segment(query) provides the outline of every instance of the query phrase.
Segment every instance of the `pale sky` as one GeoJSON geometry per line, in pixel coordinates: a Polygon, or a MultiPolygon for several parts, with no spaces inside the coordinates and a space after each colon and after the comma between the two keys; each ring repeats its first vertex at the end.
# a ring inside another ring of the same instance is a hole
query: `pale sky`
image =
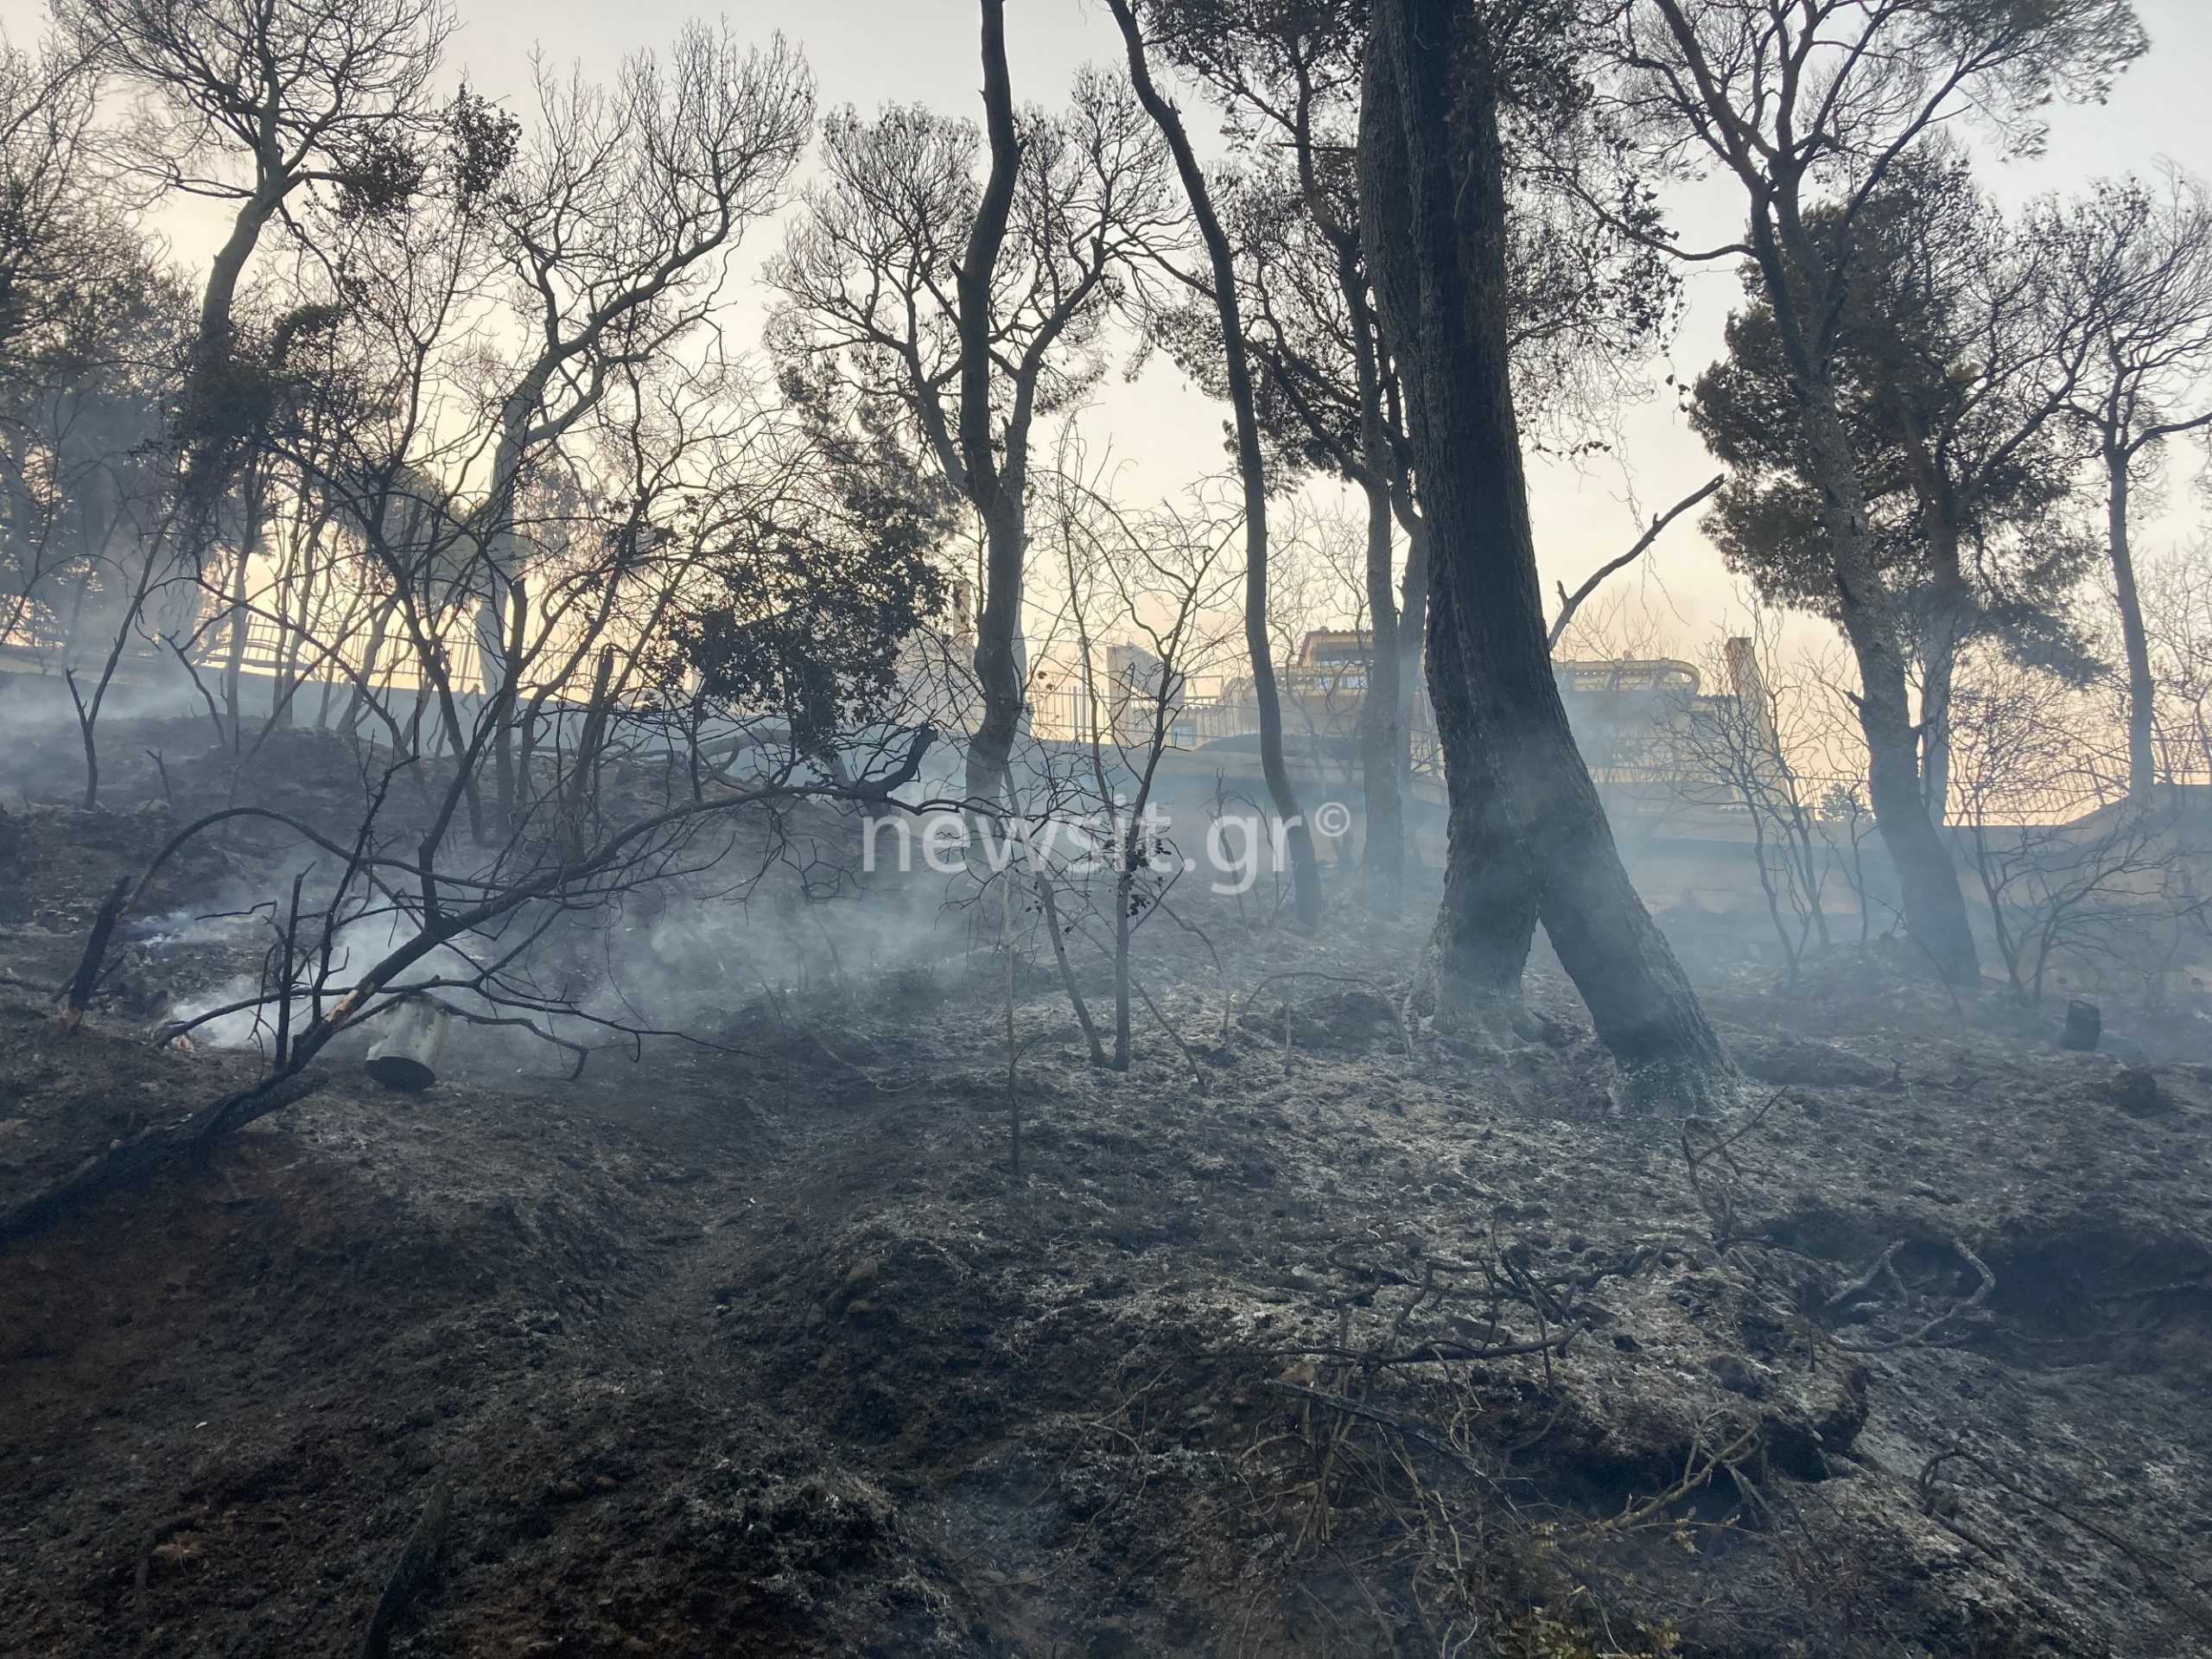
{"type": "MultiPolygon", "coordinates": [[[[2170,159],[2198,176],[2212,176],[2212,139],[2204,107],[2212,67],[2212,0],[2136,0],[2152,42],[2151,53],[2122,79],[2109,107],[2053,110],[2049,151],[2037,160],[1986,167],[1985,181],[2008,204],[2170,159]]],[[[763,38],[779,29],[805,49],[825,109],[849,102],[868,111],[887,100],[920,101],[944,111],[980,114],[977,13],[972,0],[748,0],[724,10],[740,36],[763,38]]],[[[1665,394],[1626,413],[1624,454],[1575,469],[1535,461],[1530,473],[1539,556],[1548,594],[1558,578],[1573,587],[1592,566],[1626,548],[1641,528],[1630,493],[1646,518],[1717,470],[1665,394]]],[[[576,60],[588,73],[639,48],[664,45],[685,18],[713,13],[690,0],[555,0],[526,8],[491,0],[459,0],[461,25],[449,52],[449,73],[528,114],[528,56],[536,46],[560,66],[576,60]]],[[[1128,489],[1146,495],[1171,493],[1197,474],[1224,466],[1221,424],[1226,415],[1160,359],[1135,385],[1111,377],[1083,423],[1088,440],[1124,461],[1128,489]]],[[[1092,0],[1016,0],[1008,9],[1009,58],[1018,99],[1059,104],[1078,64],[1118,60],[1120,40],[1103,6],[1092,0]]],[[[1715,554],[1688,519],[1675,522],[1648,563],[1650,600],[1672,606],[1687,645],[1713,631],[1733,607],[1733,586],[1715,554]]],[[[1707,266],[1690,272],[1688,314],[1669,359],[1651,372],[1692,377],[1717,354],[1727,312],[1741,296],[1733,270],[1707,266]]],[[[1680,192],[1669,207],[1685,241],[1726,239],[1740,232],[1741,209],[1732,191],[1710,184],[1680,192]]],[[[2190,540],[2203,516],[2192,491],[2175,489],[2168,518],[2146,529],[2147,552],[2190,540]]],[[[161,220],[179,258],[198,264],[214,244],[209,224],[172,214],[161,220]]],[[[42,8],[26,0],[0,0],[0,22],[19,43],[39,33],[42,8]]],[[[739,253],[739,270],[756,271],[781,239],[775,226],[760,226],[739,253]]]]}

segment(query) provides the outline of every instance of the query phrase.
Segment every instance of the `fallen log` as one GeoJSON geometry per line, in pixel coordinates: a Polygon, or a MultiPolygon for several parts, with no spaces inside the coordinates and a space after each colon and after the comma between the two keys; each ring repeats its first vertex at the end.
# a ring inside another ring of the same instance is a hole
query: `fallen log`
{"type": "Polygon", "coordinates": [[[222,1136],[310,1096],[321,1087],[321,1078],[296,1073],[261,1081],[222,1098],[203,1110],[171,1123],[152,1127],[91,1157],[64,1175],[0,1211],[0,1249],[51,1226],[103,1197],[136,1185],[188,1155],[202,1154],[222,1136]]]}

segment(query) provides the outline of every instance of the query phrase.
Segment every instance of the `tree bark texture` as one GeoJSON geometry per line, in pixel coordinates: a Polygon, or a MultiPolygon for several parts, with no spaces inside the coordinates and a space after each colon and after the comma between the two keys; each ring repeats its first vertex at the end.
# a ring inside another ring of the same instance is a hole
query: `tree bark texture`
{"type": "Polygon", "coordinates": [[[1450,793],[1450,854],[1436,937],[1440,1001],[1496,1001],[1516,995],[1536,920],[1541,919],[1609,1049],[1643,1082],[1698,1100],[1726,1063],[1685,975],[1630,883],[1588,770],[1573,737],[1550,664],[1509,370],[1503,169],[1488,47],[1478,15],[1452,0],[1376,0],[1368,55],[1360,137],[1363,210],[1369,261],[1407,393],[1408,423],[1429,544],[1428,671],[1450,793]]]}

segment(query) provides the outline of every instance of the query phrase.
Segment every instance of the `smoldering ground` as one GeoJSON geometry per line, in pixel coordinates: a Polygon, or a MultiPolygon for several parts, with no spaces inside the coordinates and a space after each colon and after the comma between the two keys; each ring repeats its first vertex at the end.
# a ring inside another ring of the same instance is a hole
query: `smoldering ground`
{"type": "MultiPolygon", "coordinates": [[[[523,1637],[587,1652],[777,1643],[823,1655],[877,1643],[975,1655],[1073,1642],[1186,1651],[1232,1630],[1276,1652],[1373,1653],[1376,1617],[1430,1641],[1567,1642],[1579,1611],[1624,1652],[1964,1651],[2026,1638],[2058,1652],[2192,1650],[2200,1626],[2186,1567],[2212,1457],[2182,1406],[2204,1354],[2208,1246],[2195,1205],[2212,1097],[2194,1064],[2125,1067],[1951,1004],[1897,960],[1846,950],[1795,989],[1768,970],[1711,963],[1704,988],[1747,1073],[1745,1109],[1730,1122],[1636,1124],[1611,1116],[1611,1063],[1548,965],[1514,1028],[1466,1037],[1401,1014],[1424,917],[1302,937],[1260,904],[1190,888],[1138,932],[1137,973],[1186,1050],[1148,1024],[1126,1075],[1088,1066],[1036,915],[1016,906],[1011,976],[1003,884],[802,887],[803,858],[738,900],[691,891],[571,917],[548,954],[635,1024],[694,1013],[715,1048],[670,1039],[594,1055],[582,1075],[512,1027],[455,1030],[453,1069],[425,1096],[385,1094],[334,1049],[324,1088],[216,1154],[51,1234],[8,1280],[9,1482],[28,1574],[4,1581],[13,1627],[50,1652],[113,1650],[181,1618],[213,1642],[282,1631],[312,1650],[338,1610],[365,1615],[443,1484],[442,1573],[411,1608],[412,1641],[465,1649],[523,1637]]],[[[252,1068],[251,1052],[163,1052],[111,1012],[62,1040],[45,1008],[9,987],[6,1182],[22,1185],[252,1068]]],[[[148,918],[151,950],[267,950],[267,912],[195,923],[189,905],[148,918]]],[[[283,893],[305,862],[287,856],[263,883],[283,893]]]]}

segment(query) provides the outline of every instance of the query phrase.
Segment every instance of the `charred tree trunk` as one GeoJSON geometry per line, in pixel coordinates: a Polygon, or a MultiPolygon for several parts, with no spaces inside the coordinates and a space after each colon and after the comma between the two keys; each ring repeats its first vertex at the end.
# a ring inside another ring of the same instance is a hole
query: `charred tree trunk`
{"type": "Polygon", "coordinates": [[[1001,499],[985,515],[986,556],[984,600],[978,620],[974,664],[983,702],[982,718],[967,750],[966,789],[970,800],[995,804],[1003,800],[1008,785],[1012,752],[1026,702],[1024,667],[1018,650],[1027,550],[1026,518],[1021,504],[1001,499]]]}
{"type": "Polygon", "coordinates": [[[1304,822],[1285,760],[1281,705],[1268,626],[1268,550],[1266,478],[1255,396],[1236,289],[1233,252],[1213,207],[1211,193],[1179,116],[1151,79],[1144,42],[1129,0],[1108,0],[1126,44],[1133,88],[1168,144],[1208,253],[1223,337],[1225,377],[1235,420],[1238,465],[1243,487],[1246,566],[1244,628],[1258,721],[1262,768],[1284,836],[1291,863],[1294,914],[1308,928],[1319,923],[1322,899],[1318,858],[1311,832],[1304,822]]]}
{"type": "Polygon", "coordinates": [[[1338,278],[1352,323],[1356,387],[1360,412],[1360,467],[1367,508],[1366,588],[1372,642],[1358,733],[1366,822],[1364,856],[1371,907],[1395,913],[1402,902],[1405,855],[1402,728],[1411,718],[1407,677],[1402,670],[1402,623],[1394,586],[1394,514],[1390,485],[1395,465],[1383,408],[1381,349],[1356,235],[1348,228],[1330,225],[1330,234],[1337,245],[1338,278]]]}
{"type": "MultiPolygon", "coordinates": [[[[1807,355],[1799,330],[1785,322],[1784,339],[1796,340],[1793,376],[1808,455],[1822,486],[1820,518],[1827,542],[1842,624],[1860,674],[1859,716],[1868,751],[1869,795],[1878,830],[1897,874],[1905,924],[1947,982],[1971,984],[1979,977],[1978,957],[1955,862],[1923,795],[1919,762],[1920,730],[1911,717],[1901,629],[1874,556],[1863,493],[1833,383],[1823,366],[1807,355]]],[[[1787,296],[1776,298],[1778,316],[1787,296]]]]}
{"type": "Polygon", "coordinates": [[[1357,226],[1342,222],[1319,183],[1309,128],[1301,118],[1298,130],[1299,171],[1308,212],[1334,250],[1337,280],[1349,320],[1359,428],[1357,461],[1345,469],[1361,485],[1368,512],[1364,578],[1371,641],[1357,734],[1365,819],[1363,857],[1370,907],[1395,913],[1402,900],[1405,850],[1400,729],[1409,707],[1401,663],[1402,642],[1394,579],[1394,509],[1391,493],[1397,466],[1384,410],[1382,350],[1357,226]]]}
{"type": "Polygon", "coordinates": [[[378,603],[372,614],[370,630],[358,679],[354,683],[339,721],[339,730],[350,737],[358,728],[364,709],[372,695],[391,617],[398,604],[397,594],[378,603]]]}
{"type": "Polygon", "coordinates": [[[1922,794],[1927,814],[1939,830],[1948,820],[1951,751],[1951,709],[1959,652],[1966,634],[1970,597],[1959,558],[1959,537],[1948,507],[1942,507],[1930,537],[1934,580],[1933,613],[1923,647],[1923,681],[1919,725],[1922,794]]]}
{"type": "MultiPolygon", "coordinates": [[[[239,388],[232,373],[237,332],[233,315],[238,288],[262,232],[281,207],[284,189],[266,181],[240,205],[228,235],[211,262],[187,370],[180,420],[177,524],[181,563],[195,574],[206,569],[217,539],[219,507],[241,459],[238,435],[239,388]]],[[[235,591],[233,657],[243,652],[245,570],[257,534],[258,500],[245,504],[249,522],[238,554],[242,565],[235,591]]],[[[226,675],[234,747],[238,740],[236,666],[226,675]]]]}
{"type": "Polygon", "coordinates": [[[1026,537],[1025,483],[1017,451],[1020,438],[1011,432],[1003,466],[992,444],[993,289],[995,270],[1008,224],[1019,173],[1020,147],[1006,51],[1003,0],[982,0],[981,45],[989,169],[956,278],[961,352],[958,448],[964,493],[982,518],[987,542],[985,590],[978,621],[976,664],[984,703],[982,717],[968,750],[967,787],[971,800],[995,804],[1005,797],[1012,748],[1022,710],[1023,686],[1014,645],[1020,632],[1026,537]]]}
{"type": "Polygon", "coordinates": [[[229,592],[228,641],[222,682],[225,711],[230,728],[231,741],[234,749],[241,744],[243,724],[242,696],[244,665],[249,645],[251,626],[251,562],[260,538],[264,499],[259,477],[250,473],[243,494],[242,519],[229,592]]]}
{"type": "Polygon", "coordinates": [[[1372,480],[1367,485],[1368,530],[1366,577],[1372,645],[1360,714],[1358,740],[1365,813],[1363,861],[1368,877],[1370,906],[1379,911],[1395,912],[1402,902],[1405,858],[1405,835],[1400,772],[1401,728],[1409,713],[1402,704],[1399,626],[1393,581],[1393,522],[1386,488],[1372,480]]]}
{"type": "Polygon", "coordinates": [[[1905,925],[1947,982],[1973,984],[1979,977],[1978,954],[1956,867],[1923,791],[1919,748],[1922,732],[1911,718],[1901,617],[1884,579],[1869,523],[1866,495],[1825,350],[1807,322],[1833,312],[1824,259],[1789,197],[1756,200],[1750,226],[1752,251],[1783,346],[1810,474],[1817,484],[1816,517],[1825,541],[1840,622],[1860,671],[1859,722],[1868,751],[1869,793],[1876,823],[1897,875],[1905,925]]]}
{"type": "Polygon", "coordinates": [[[2140,804],[2149,800],[2157,779],[2154,734],[2155,683],[2150,659],[2146,629],[2133,562],[2129,528],[2131,454],[2108,437],[2102,449],[2107,477],[2108,554],[2115,585],[2127,671],[2128,696],[2129,798],[2140,804]]]}
{"type": "Polygon", "coordinates": [[[1497,1001],[1515,996],[1535,923],[1540,918],[1604,1039],[1647,1095],[1701,1101],[1726,1062],[1681,969],[1629,881],[1590,774],[1576,747],[1551,670],[1510,378],[1503,164],[1489,45],[1479,16],[1449,0],[1376,0],[1368,54],[1360,137],[1363,208],[1370,263],[1402,374],[1430,547],[1429,681],[1442,740],[1452,805],[1450,862],[1437,933],[1440,1000],[1497,1001]]]}
{"type": "Polygon", "coordinates": [[[505,580],[507,626],[504,648],[496,661],[497,680],[486,677],[480,690],[485,711],[482,717],[491,721],[495,797],[501,833],[511,832],[526,816],[528,778],[518,776],[514,740],[514,715],[520,700],[520,682],[524,657],[529,603],[526,582],[519,574],[509,572],[505,580]]]}
{"type": "Polygon", "coordinates": [[[1904,453],[1915,493],[1927,526],[1932,601],[1921,645],[1923,681],[1919,728],[1922,796],[1930,820],[1940,830],[1948,820],[1951,751],[1951,707],[1959,652],[1969,630],[1972,596],[1960,556],[1963,535],[1959,493],[1937,460],[1936,448],[1916,412],[1908,405],[1900,413],[1909,439],[1904,453]]]}
{"type": "Polygon", "coordinates": [[[1929,641],[1924,664],[1921,721],[1922,798],[1930,821],[1940,829],[1947,823],[1951,761],[1950,710],[1955,681],[1959,640],[1955,634],[1940,633],[1929,641]]]}
{"type": "Polygon", "coordinates": [[[1416,512],[1402,511],[1398,515],[1408,536],[1407,567],[1402,579],[1399,612],[1398,688],[1397,699],[1400,718],[1396,753],[1402,804],[1412,787],[1414,739],[1417,722],[1419,696],[1424,679],[1429,593],[1429,540],[1426,523],[1416,512]]]}

